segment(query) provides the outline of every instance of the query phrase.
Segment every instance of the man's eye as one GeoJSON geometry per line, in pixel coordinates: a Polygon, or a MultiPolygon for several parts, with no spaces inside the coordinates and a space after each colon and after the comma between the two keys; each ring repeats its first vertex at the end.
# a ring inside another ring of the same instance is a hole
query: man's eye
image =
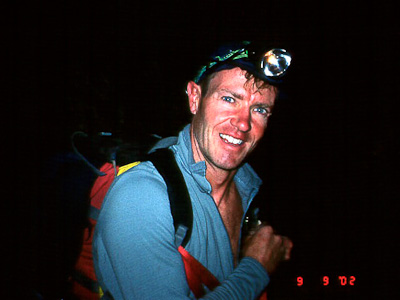
{"type": "Polygon", "coordinates": [[[234,103],[236,101],[231,97],[227,96],[223,96],[222,99],[223,100],[230,103],[234,103]]]}
{"type": "Polygon", "coordinates": [[[264,115],[269,116],[271,115],[270,111],[265,108],[261,107],[258,107],[254,109],[254,111],[264,115]]]}

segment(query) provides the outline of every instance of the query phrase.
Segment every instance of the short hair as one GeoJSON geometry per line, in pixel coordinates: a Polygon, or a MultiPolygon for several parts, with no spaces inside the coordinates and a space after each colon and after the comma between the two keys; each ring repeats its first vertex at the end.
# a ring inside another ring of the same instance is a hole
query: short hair
{"type": "MultiPolygon", "coordinates": [[[[251,73],[246,70],[241,69],[245,72],[246,81],[247,79],[246,83],[248,83],[253,80],[255,80],[254,81],[253,85],[258,89],[256,90],[263,89],[270,89],[276,93],[276,98],[278,97],[279,91],[278,87],[267,82],[255,76],[251,73]]],[[[208,75],[203,79],[199,82],[199,84],[201,88],[202,93],[202,97],[206,96],[208,92],[211,80],[214,78],[219,71],[218,72],[214,72],[208,75]]]]}

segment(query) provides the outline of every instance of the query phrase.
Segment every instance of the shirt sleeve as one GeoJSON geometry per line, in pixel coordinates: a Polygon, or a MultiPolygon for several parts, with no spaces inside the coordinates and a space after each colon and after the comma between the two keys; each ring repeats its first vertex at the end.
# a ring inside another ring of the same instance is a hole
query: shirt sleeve
{"type": "Polygon", "coordinates": [[[269,283],[269,275],[261,264],[253,258],[246,257],[241,260],[240,263],[231,275],[219,286],[212,292],[205,295],[204,299],[210,300],[229,299],[233,300],[250,299],[257,299],[269,283]]]}
{"type": "MultiPolygon", "coordinates": [[[[93,243],[93,255],[97,279],[105,293],[110,293],[114,299],[195,299],[187,283],[183,261],[175,245],[175,232],[165,183],[151,163],[145,162],[123,174],[115,181],[105,199],[96,227],[93,243]]],[[[243,259],[233,273],[215,290],[206,295],[204,299],[251,299],[265,287],[268,281],[268,276],[262,266],[256,261],[252,259],[243,259]]]]}

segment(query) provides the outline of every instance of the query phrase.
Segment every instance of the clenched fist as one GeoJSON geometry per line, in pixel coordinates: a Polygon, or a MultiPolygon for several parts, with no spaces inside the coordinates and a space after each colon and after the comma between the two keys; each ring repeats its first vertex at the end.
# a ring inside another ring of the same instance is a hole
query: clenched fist
{"type": "Polygon", "coordinates": [[[245,257],[251,257],[255,259],[262,264],[269,274],[274,272],[281,261],[289,260],[290,258],[291,249],[293,248],[293,243],[289,238],[275,234],[272,227],[265,225],[261,225],[254,233],[250,235],[245,239],[242,251],[242,255],[245,257]]]}

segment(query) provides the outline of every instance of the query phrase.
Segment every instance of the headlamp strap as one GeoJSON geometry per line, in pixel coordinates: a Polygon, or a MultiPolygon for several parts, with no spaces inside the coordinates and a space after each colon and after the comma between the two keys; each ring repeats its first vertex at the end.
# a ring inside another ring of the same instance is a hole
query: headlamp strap
{"type": "Polygon", "coordinates": [[[225,55],[223,56],[215,56],[213,60],[209,64],[202,67],[197,76],[195,80],[196,81],[209,69],[210,69],[214,66],[220,62],[223,62],[231,59],[234,60],[244,58],[248,58],[248,52],[249,51],[244,48],[243,48],[231,51],[225,55]]]}

